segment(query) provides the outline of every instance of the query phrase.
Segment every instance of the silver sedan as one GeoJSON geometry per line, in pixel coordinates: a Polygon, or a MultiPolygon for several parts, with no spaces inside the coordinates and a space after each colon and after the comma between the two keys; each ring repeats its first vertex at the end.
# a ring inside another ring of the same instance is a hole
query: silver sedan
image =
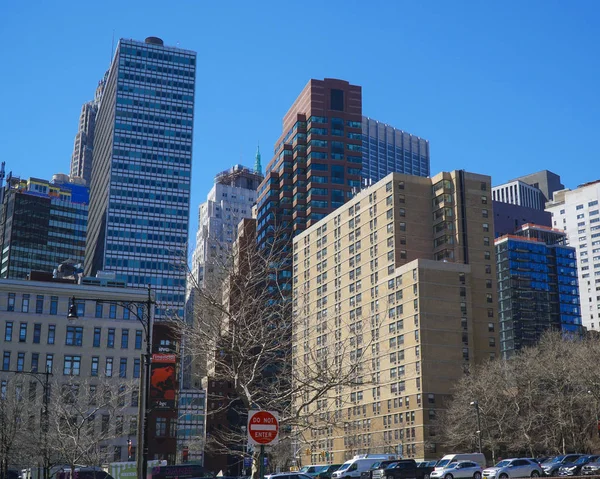
{"type": "Polygon", "coordinates": [[[430,475],[431,479],[482,479],[482,469],[480,465],[471,461],[459,461],[461,462],[451,463],[441,468],[436,468],[430,475]]]}

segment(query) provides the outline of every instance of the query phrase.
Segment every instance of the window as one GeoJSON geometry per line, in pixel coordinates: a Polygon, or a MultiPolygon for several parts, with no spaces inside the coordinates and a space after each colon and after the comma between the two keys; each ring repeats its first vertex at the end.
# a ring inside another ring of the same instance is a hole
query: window
{"type": "Polygon", "coordinates": [[[99,357],[95,356],[96,357],[92,357],[91,368],[91,376],[98,376],[99,364],[99,357]]]}
{"type": "Polygon", "coordinates": [[[115,303],[111,303],[109,309],[109,318],[112,319],[116,319],[116,316],[117,306],[115,303]]]}
{"type": "Polygon", "coordinates": [[[139,358],[135,358],[134,360],[133,375],[134,378],[140,378],[141,362],[139,358]]]}
{"type": "Polygon", "coordinates": [[[491,293],[487,293],[486,296],[486,300],[488,303],[492,303],[493,301],[492,295],[491,293]]]}
{"type": "Polygon", "coordinates": [[[495,327],[494,323],[490,322],[488,324],[488,332],[494,332],[495,328],[495,327]]]}
{"type": "Polygon", "coordinates": [[[77,301],[76,305],[77,313],[78,317],[84,317],[85,315],[85,302],[83,301],[77,301]]]}
{"type": "Polygon", "coordinates": [[[120,358],[119,371],[119,377],[124,378],[126,377],[127,367],[127,358],[120,358]]]}
{"type": "Polygon", "coordinates": [[[130,313],[129,304],[125,304],[123,308],[123,319],[128,320],[130,319],[130,313]]]}
{"type": "Polygon", "coordinates": [[[49,353],[50,354],[46,354],[46,372],[50,372],[51,374],[53,371],[53,354],[49,353]]]}
{"type": "Polygon", "coordinates": [[[344,111],[344,91],[337,89],[331,89],[330,94],[330,106],[332,110],[340,111],[344,111]]]}
{"type": "Polygon", "coordinates": [[[26,342],[27,338],[27,324],[26,322],[22,322],[20,323],[19,336],[19,342],[26,342]]]}
{"type": "Polygon", "coordinates": [[[22,312],[24,313],[28,313],[29,311],[29,307],[30,295],[28,294],[23,294],[22,299],[22,312]]]}
{"type": "Polygon", "coordinates": [[[66,339],[65,345],[76,346],[82,346],[83,332],[83,327],[67,326],[66,339]]]}
{"type": "Polygon", "coordinates": [[[8,311],[14,311],[15,305],[15,293],[9,293],[8,297],[7,310],[8,311]]]}
{"type": "Polygon", "coordinates": [[[142,330],[136,330],[135,341],[135,349],[142,349],[143,335],[143,334],[142,330]]]}
{"type": "Polygon", "coordinates": [[[109,428],[110,416],[108,415],[102,415],[101,420],[101,430],[102,434],[108,434],[109,428]]]}
{"type": "Polygon", "coordinates": [[[7,321],[5,325],[5,342],[10,342],[12,341],[13,327],[13,322],[11,321],[7,321]]]}
{"type": "Polygon", "coordinates": [[[58,306],[58,297],[56,296],[51,296],[50,310],[50,314],[52,315],[56,315],[57,314],[58,306]]]}
{"type": "Polygon", "coordinates": [[[43,312],[44,296],[42,295],[37,295],[36,298],[36,314],[42,314],[43,312]]]}
{"type": "Polygon", "coordinates": [[[41,323],[36,323],[35,325],[34,323],[33,342],[35,344],[39,344],[41,340],[41,329],[42,327],[41,323]]]}
{"type": "Polygon", "coordinates": [[[24,352],[20,352],[18,353],[17,362],[17,371],[23,371],[24,369],[25,354],[24,352]]]}
{"type": "Polygon", "coordinates": [[[114,328],[110,328],[108,329],[107,344],[107,348],[114,348],[115,340],[115,330],[114,328]]]}
{"type": "Polygon", "coordinates": [[[102,318],[103,316],[103,304],[100,302],[96,302],[95,311],[95,317],[98,318],[102,318]]]}
{"type": "Polygon", "coordinates": [[[50,344],[54,344],[55,342],[56,325],[50,324],[48,327],[48,332],[47,343],[50,344]]]}
{"type": "Polygon", "coordinates": [[[68,375],[79,376],[80,374],[81,356],[65,355],[64,360],[63,375],[68,375]]]}
{"type": "Polygon", "coordinates": [[[105,372],[107,377],[112,377],[113,367],[113,358],[111,357],[107,357],[106,359],[106,363],[105,372]]]}
{"type": "Polygon", "coordinates": [[[490,246],[490,238],[488,237],[484,237],[484,241],[483,242],[484,246],[490,246]]]}
{"type": "Polygon", "coordinates": [[[131,406],[134,407],[138,407],[139,401],[139,391],[135,390],[132,392],[131,406]]]}
{"type": "Polygon", "coordinates": [[[488,279],[487,281],[486,279],[486,288],[491,289],[492,287],[492,280],[488,279]]]}
{"type": "Polygon", "coordinates": [[[39,353],[32,353],[31,358],[31,372],[36,372],[38,371],[39,363],[39,353]]]}
{"type": "Polygon", "coordinates": [[[489,345],[490,347],[494,347],[496,346],[495,337],[490,337],[489,340],[489,345]]]}
{"type": "Polygon", "coordinates": [[[483,196],[482,194],[481,199],[481,203],[483,204],[487,204],[487,196],[483,196]]]}
{"type": "Polygon", "coordinates": [[[98,327],[94,328],[93,346],[96,347],[100,347],[101,339],[101,328],[98,327]]]}
{"type": "Polygon", "coordinates": [[[10,370],[10,366],[11,352],[9,351],[5,351],[3,355],[3,370],[7,371],[10,370]]]}
{"type": "Polygon", "coordinates": [[[482,228],[483,228],[483,232],[489,232],[489,224],[487,223],[483,223],[482,228]]]}
{"type": "Polygon", "coordinates": [[[129,330],[127,329],[123,329],[121,335],[121,347],[122,349],[126,349],[128,348],[129,334],[129,330]]]}
{"type": "Polygon", "coordinates": [[[162,417],[157,417],[156,420],[156,436],[166,436],[166,426],[167,428],[166,422],[166,418],[162,417]]]}

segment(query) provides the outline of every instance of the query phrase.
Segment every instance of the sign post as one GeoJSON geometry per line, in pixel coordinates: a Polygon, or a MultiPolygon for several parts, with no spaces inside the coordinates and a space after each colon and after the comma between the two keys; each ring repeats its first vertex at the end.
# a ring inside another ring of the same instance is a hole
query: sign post
{"type": "Polygon", "coordinates": [[[248,423],[247,427],[248,435],[248,445],[260,445],[259,469],[260,473],[260,479],[264,479],[265,465],[265,445],[274,445],[278,443],[279,423],[277,411],[267,411],[251,410],[248,414],[248,423]]]}

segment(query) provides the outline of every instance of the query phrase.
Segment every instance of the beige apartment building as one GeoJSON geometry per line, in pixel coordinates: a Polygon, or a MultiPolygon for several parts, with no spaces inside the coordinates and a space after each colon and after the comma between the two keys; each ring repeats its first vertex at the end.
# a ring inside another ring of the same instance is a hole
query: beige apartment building
{"type": "MultiPolygon", "coordinates": [[[[296,448],[303,464],[321,462],[340,463],[359,453],[392,453],[415,459],[434,459],[445,453],[434,423],[452,392],[453,386],[469,366],[487,361],[498,354],[496,271],[493,251],[494,239],[490,177],[458,170],[426,178],[394,173],[356,195],[353,199],[294,238],[294,328],[293,361],[297,376],[317,361],[324,361],[343,372],[355,367],[353,380],[332,389],[320,400],[302,407],[302,415],[311,417],[312,427],[302,432],[296,448]]],[[[303,398],[295,398],[297,408],[303,398]]]]}
{"type": "Polygon", "coordinates": [[[129,386],[127,399],[109,424],[104,423],[99,412],[94,428],[113,428],[103,437],[111,437],[110,443],[105,445],[107,462],[127,460],[130,452],[134,458],[137,441],[139,392],[136,387],[143,370],[142,354],[145,350],[145,339],[142,326],[134,316],[144,314],[137,306],[143,307],[148,291],[123,287],[124,283],[94,278],[84,278],[85,285],[70,282],[0,279],[0,330],[2,362],[0,380],[3,390],[10,382],[20,378],[30,387],[37,388],[38,397],[42,397],[45,370],[52,373],[50,380],[51,394],[60,394],[56,387],[59,383],[80,384],[86,388],[98,385],[98,389],[115,381],[116,388],[126,382],[129,386]],[[76,297],[78,319],[67,319],[71,297],[76,297]],[[37,382],[19,372],[38,374],[41,379],[37,382]],[[132,451],[128,451],[128,440],[132,441],[132,451]],[[122,307],[130,303],[130,312],[122,307]]]}

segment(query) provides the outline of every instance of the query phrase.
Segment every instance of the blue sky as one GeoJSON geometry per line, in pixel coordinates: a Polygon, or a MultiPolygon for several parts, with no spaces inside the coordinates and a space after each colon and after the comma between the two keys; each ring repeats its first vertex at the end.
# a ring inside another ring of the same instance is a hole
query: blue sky
{"type": "Polygon", "coordinates": [[[599,178],[597,140],[600,130],[600,41],[597,28],[600,1],[511,0],[502,2],[476,1],[324,0],[320,2],[280,1],[160,1],[33,1],[2,2],[0,9],[2,72],[0,94],[1,159],[15,175],[48,178],[55,172],[67,172],[81,104],[91,99],[97,83],[110,63],[112,39],[159,36],[168,44],[198,51],[191,231],[195,235],[198,204],[203,200],[216,173],[238,162],[252,166],[256,145],[260,140],[264,166],[269,161],[284,113],[310,78],[338,77],[363,87],[363,114],[430,140],[433,173],[460,168],[493,176],[494,185],[535,170],[550,169],[561,175],[567,187],[599,178]]]}

